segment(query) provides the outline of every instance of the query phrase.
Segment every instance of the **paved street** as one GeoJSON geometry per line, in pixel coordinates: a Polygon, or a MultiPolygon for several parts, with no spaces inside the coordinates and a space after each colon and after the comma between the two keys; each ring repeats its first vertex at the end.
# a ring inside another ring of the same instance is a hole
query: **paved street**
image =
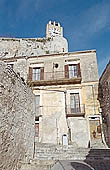
{"type": "Polygon", "coordinates": [[[53,166],[52,170],[110,170],[110,161],[84,161],[86,162],[82,161],[58,161],[54,167],[53,166]]]}

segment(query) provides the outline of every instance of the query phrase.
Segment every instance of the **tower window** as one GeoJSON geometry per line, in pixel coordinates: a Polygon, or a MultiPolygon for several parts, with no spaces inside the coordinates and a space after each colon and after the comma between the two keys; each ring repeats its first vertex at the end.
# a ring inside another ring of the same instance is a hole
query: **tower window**
{"type": "Polygon", "coordinates": [[[58,23],[55,23],[55,26],[58,26],[58,23]]]}

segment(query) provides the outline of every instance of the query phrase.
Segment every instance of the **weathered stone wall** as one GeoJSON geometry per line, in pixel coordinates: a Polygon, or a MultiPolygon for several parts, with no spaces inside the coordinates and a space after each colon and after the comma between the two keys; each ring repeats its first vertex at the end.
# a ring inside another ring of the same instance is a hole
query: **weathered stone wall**
{"type": "Polygon", "coordinates": [[[31,90],[32,89],[27,88],[26,84],[23,82],[19,75],[16,74],[10,67],[5,64],[1,62],[0,65],[0,169],[5,170],[10,170],[18,168],[19,170],[20,162],[24,160],[28,161],[33,158],[34,150],[34,106],[33,104],[34,96],[31,90]]]}
{"type": "Polygon", "coordinates": [[[110,60],[108,64],[107,64],[106,68],[102,74],[102,75],[99,81],[99,100],[101,105],[102,111],[103,120],[103,124],[105,136],[106,141],[110,148],[110,60]]]}
{"type": "Polygon", "coordinates": [[[98,68],[96,56],[96,51],[94,50],[92,51],[90,52],[92,53],[87,53],[80,55],[78,56],[80,56],[81,64],[81,73],[83,80],[82,78],[82,82],[91,82],[98,81],[99,79],[98,72],[98,68]]]}
{"type": "Polygon", "coordinates": [[[43,38],[10,38],[0,38],[0,57],[5,58],[15,57],[16,58],[18,56],[37,56],[47,54],[57,53],[64,52],[68,52],[68,45],[67,40],[63,37],[55,37],[53,38],[47,38],[49,39],[43,38]]]}
{"type": "Polygon", "coordinates": [[[97,83],[99,78],[98,75],[98,71],[96,55],[96,51],[92,50],[90,51],[76,52],[72,53],[68,53],[44,55],[40,54],[41,55],[34,57],[36,56],[23,57],[17,58],[17,59],[12,57],[12,55],[8,60],[8,56],[3,57],[2,59],[7,61],[6,62],[9,64],[14,64],[14,69],[17,73],[18,71],[22,77],[23,77],[26,81],[27,77],[29,66],[34,67],[38,67],[39,64],[42,64],[44,68],[44,77],[47,78],[47,74],[45,73],[51,74],[49,73],[58,72],[62,77],[60,78],[64,78],[65,74],[64,73],[64,65],[65,65],[70,62],[79,62],[81,71],[82,83],[95,82],[97,81],[97,83]],[[58,64],[58,68],[55,68],[54,65],[56,63],[58,64]]]}

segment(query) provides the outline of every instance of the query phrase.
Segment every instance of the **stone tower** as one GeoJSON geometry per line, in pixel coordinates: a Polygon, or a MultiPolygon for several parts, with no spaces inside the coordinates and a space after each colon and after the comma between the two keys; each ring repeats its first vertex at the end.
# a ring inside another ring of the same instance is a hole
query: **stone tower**
{"type": "Polygon", "coordinates": [[[47,23],[46,32],[46,38],[55,37],[63,37],[63,28],[59,25],[61,24],[54,21],[49,21],[48,25],[47,23]]]}

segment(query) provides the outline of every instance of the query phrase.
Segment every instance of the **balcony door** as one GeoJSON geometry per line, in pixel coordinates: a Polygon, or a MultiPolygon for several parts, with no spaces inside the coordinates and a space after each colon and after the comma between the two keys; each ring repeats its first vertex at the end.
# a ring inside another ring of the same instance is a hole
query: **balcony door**
{"type": "Polygon", "coordinates": [[[77,66],[76,64],[73,65],[69,65],[69,78],[77,77],[78,73],[77,75],[77,69],[78,71],[77,66]]]}
{"type": "Polygon", "coordinates": [[[32,67],[29,67],[29,77],[28,77],[30,81],[35,81],[38,80],[36,81],[43,80],[44,80],[44,67],[34,67],[36,68],[32,67]]]}
{"type": "Polygon", "coordinates": [[[33,68],[33,80],[40,80],[40,68],[33,68]]]}
{"type": "Polygon", "coordinates": [[[80,105],[80,100],[79,93],[71,93],[70,96],[70,107],[71,113],[77,113],[81,112],[80,105]]]}
{"type": "Polygon", "coordinates": [[[74,78],[81,77],[80,63],[76,64],[73,64],[65,65],[65,78],[74,78]]]}

